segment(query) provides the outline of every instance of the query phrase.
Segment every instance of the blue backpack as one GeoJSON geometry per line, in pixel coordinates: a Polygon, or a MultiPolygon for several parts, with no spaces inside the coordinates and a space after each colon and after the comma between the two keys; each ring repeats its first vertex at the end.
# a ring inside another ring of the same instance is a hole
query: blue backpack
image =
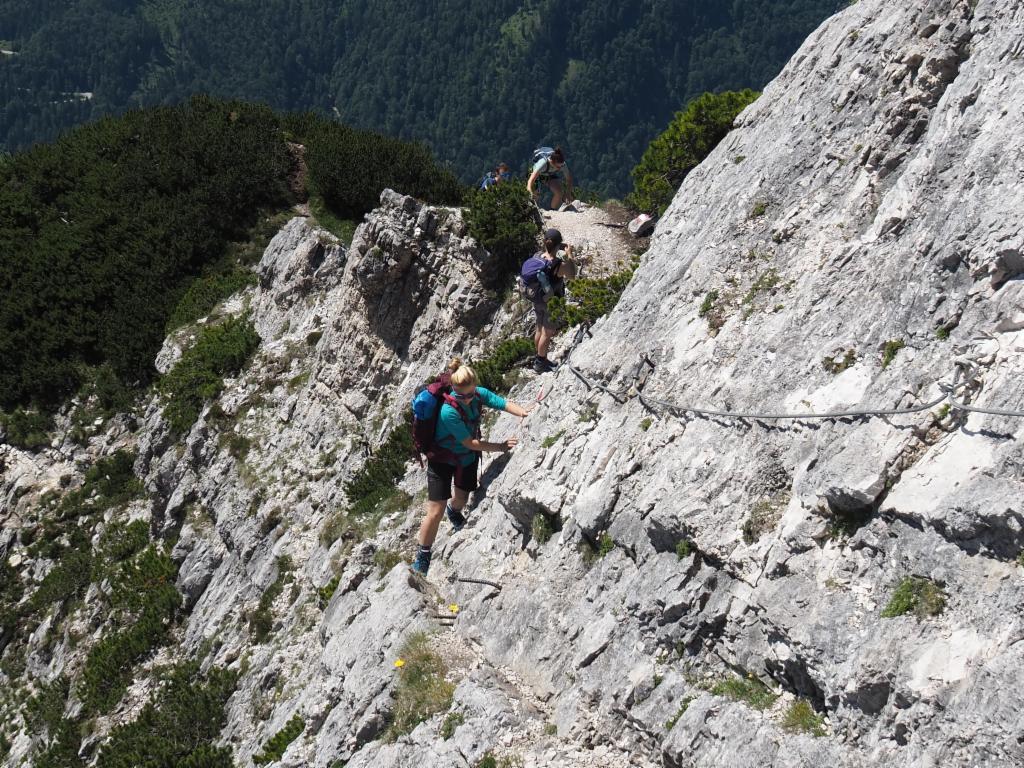
{"type": "Polygon", "coordinates": [[[528,284],[538,283],[539,279],[539,274],[546,271],[548,267],[548,261],[538,254],[534,254],[523,263],[521,270],[521,276],[524,282],[528,284]]]}
{"type": "Polygon", "coordinates": [[[484,177],[482,177],[478,185],[480,189],[485,190],[497,184],[502,181],[508,181],[511,177],[511,172],[508,171],[498,174],[492,171],[487,173],[484,177]]]}
{"type": "Polygon", "coordinates": [[[557,293],[557,284],[562,281],[555,276],[560,265],[560,258],[549,262],[540,254],[536,254],[524,262],[521,269],[520,278],[520,293],[526,298],[532,301],[557,293]]]}
{"type": "Polygon", "coordinates": [[[424,455],[430,460],[453,464],[459,464],[458,457],[451,451],[435,444],[435,436],[438,416],[442,405],[446,403],[452,406],[478,438],[478,428],[473,425],[461,403],[451,396],[451,374],[445,371],[432,383],[418,389],[412,401],[412,434],[415,453],[422,466],[424,455]]]}

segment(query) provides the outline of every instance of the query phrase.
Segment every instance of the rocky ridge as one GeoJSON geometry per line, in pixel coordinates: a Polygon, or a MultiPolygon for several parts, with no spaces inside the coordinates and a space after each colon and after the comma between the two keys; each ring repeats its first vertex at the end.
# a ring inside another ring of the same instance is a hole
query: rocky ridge
{"type": "MultiPolygon", "coordinates": [[[[523,422],[503,416],[490,429],[495,438],[517,434],[522,444],[509,456],[489,457],[467,530],[453,536],[442,526],[430,579],[422,584],[386,555],[407,552],[418,521],[421,474],[410,464],[402,499],[364,539],[343,526],[344,482],[401,419],[410,393],[454,352],[473,358],[522,326],[521,310],[490,285],[486,254],[467,236],[459,213],[386,192],[347,250],[301,218],[286,225],[259,264],[260,284],[221,309],[227,315],[249,312],[262,340],[255,359],[179,441],[171,436],[155,399],[136,420],[118,416],[84,449],[66,440],[35,456],[3,445],[4,560],[25,557],[16,537],[45,493],[75,486],[86,457],[132,446],[149,495],[116,512],[170,538],[186,611],[169,646],[147,668],[177,653],[240,672],[222,738],[244,766],[297,714],[304,729],[273,764],[292,766],[476,766],[487,753],[524,766],[1017,765],[1024,763],[1024,617],[1022,420],[937,408],[916,415],[780,422],[678,415],[627,392],[617,398],[586,386],[568,368],[516,385],[512,397],[541,405],[523,422]],[[463,719],[444,739],[442,712],[393,742],[385,741],[402,643],[417,629],[431,630],[454,687],[451,710],[463,719]],[[898,587],[910,577],[934,584],[945,606],[938,614],[882,616],[898,587]],[[264,594],[283,577],[292,585],[272,600],[270,637],[256,641],[249,620],[264,594]],[[493,580],[502,588],[457,581],[458,577],[493,580]]],[[[821,26],[713,154],[684,182],[617,308],[564,356],[583,374],[616,390],[641,382],[643,398],[725,410],[820,411],[864,405],[905,409],[940,396],[959,365],[967,380],[959,395],[975,405],[1020,409],[1024,403],[1024,281],[1022,96],[1024,8],[1008,0],[931,0],[907,5],[861,0],[821,26]]],[[[29,648],[26,678],[34,687],[77,665],[74,643],[43,630],[29,648]]],[[[136,713],[152,688],[142,670],[123,701],[102,720],[90,744],[136,713]]],[[[196,330],[171,336],[157,363],[170,367],[196,330]]],[[[22,729],[6,760],[15,766],[34,744],[22,729]]],[[[48,564],[17,561],[17,567],[40,578],[48,564]]],[[[87,598],[82,623],[101,633],[87,598]]]]}

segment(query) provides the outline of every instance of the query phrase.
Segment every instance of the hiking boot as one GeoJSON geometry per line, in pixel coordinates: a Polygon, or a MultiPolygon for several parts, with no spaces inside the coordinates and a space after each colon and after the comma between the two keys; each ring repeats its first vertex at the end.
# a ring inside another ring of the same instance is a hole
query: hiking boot
{"type": "Polygon", "coordinates": [[[432,553],[428,550],[418,549],[416,556],[411,566],[413,571],[423,576],[427,576],[430,565],[432,553]]]}
{"type": "Polygon", "coordinates": [[[446,505],[446,513],[449,521],[453,529],[453,533],[458,532],[466,525],[466,519],[460,510],[456,510],[449,505],[446,505]]]}
{"type": "Polygon", "coordinates": [[[554,370],[557,366],[548,359],[546,358],[542,358],[538,356],[534,359],[533,368],[536,373],[541,374],[554,370]]]}

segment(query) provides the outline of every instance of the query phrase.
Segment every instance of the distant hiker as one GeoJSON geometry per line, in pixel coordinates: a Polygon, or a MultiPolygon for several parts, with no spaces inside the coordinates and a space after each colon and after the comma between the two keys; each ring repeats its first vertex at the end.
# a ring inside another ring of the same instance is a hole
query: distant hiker
{"type": "Polygon", "coordinates": [[[480,453],[485,452],[509,452],[519,441],[513,438],[497,443],[482,441],[480,431],[480,422],[483,406],[525,418],[527,410],[477,385],[477,376],[473,369],[454,357],[447,371],[433,384],[419,393],[413,403],[414,415],[414,439],[418,450],[422,450],[427,456],[428,498],[425,517],[419,531],[417,552],[412,569],[425,576],[430,567],[431,549],[440,524],[442,513],[446,513],[455,533],[467,522],[462,512],[468,500],[469,493],[477,489],[480,453]],[[423,433],[424,428],[434,431],[432,435],[423,433]],[[433,418],[428,412],[432,407],[433,418]]]}
{"type": "Polygon", "coordinates": [[[530,175],[527,181],[527,188],[532,197],[539,198],[539,190],[535,189],[535,183],[539,181],[547,185],[552,191],[551,209],[558,209],[563,202],[573,202],[573,178],[571,172],[566,163],[562,147],[542,147],[534,151],[535,161],[530,175]]]}
{"type": "Polygon", "coordinates": [[[480,184],[480,189],[487,189],[495,185],[504,181],[508,181],[511,177],[511,172],[510,168],[506,163],[502,162],[492,171],[485,175],[480,184]]]}
{"type": "Polygon", "coordinates": [[[564,296],[566,279],[575,277],[577,269],[573,257],[573,245],[563,246],[562,235],[558,229],[548,229],[544,234],[544,250],[531,257],[523,264],[520,276],[522,294],[533,302],[536,324],[534,337],[536,352],[533,368],[538,373],[545,373],[556,366],[548,360],[547,356],[550,343],[557,330],[552,323],[547,302],[554,296],[564,296]]]}

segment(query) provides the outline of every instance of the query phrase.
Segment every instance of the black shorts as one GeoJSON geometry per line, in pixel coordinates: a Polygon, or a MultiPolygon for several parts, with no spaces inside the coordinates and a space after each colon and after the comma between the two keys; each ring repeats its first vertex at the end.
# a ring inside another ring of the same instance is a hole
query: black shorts
{"type": "Polygon", "coordinates": [[[457,466],[441,462],[427,461],[428,499],[432,501],[444,501],[451,498],[453,481],[456,488],[469,492],[474,491],[478,488],[478,476],[479,456],[476,456],[471,464],[467,466],[457,466]]]}

